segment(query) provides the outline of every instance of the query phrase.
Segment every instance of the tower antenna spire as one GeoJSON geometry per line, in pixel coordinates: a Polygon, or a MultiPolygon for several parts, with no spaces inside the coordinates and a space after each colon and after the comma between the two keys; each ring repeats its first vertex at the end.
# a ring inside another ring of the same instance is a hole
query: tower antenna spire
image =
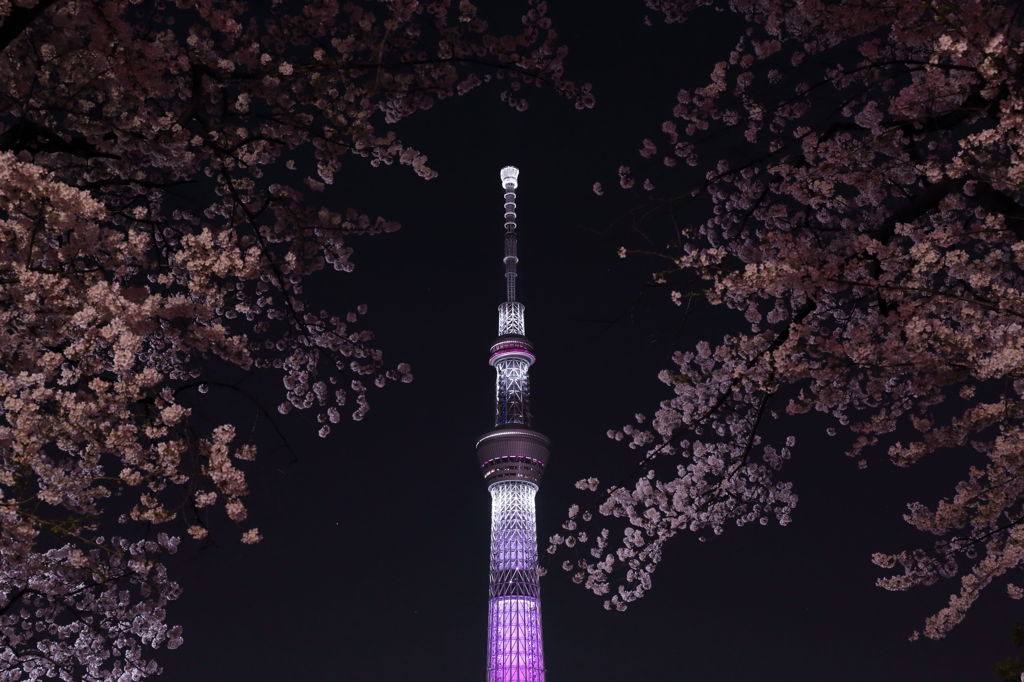
{"type": "Polygon", "coordinates": [[[531,428],[529,369],[535,361],[533,347],[525,335],[525,305],[516,299],[517,255],[516,193],[519,170],[507,165],[500,172],[504,202],[506,300],[499,305],[498,338],[491,347],[489,364],[496,369],[495,427],[478,440],[476,448],[479,463],[491,497],[491,541],[488,621],[487,682],[545,682],[541,624],[540,593],[537,569],[537,548],[535,497],[549,454],[549,439],[531,428]]]}
{"type": "Polygon", "coordinates": [[[516,285],[518,258],[517,249],[517,239],[516,190],[518,186],[519,169],[513,166],[506,166],[501,169],[500,175],[502,186],[504,190],[504,212],[505,244],[504,256],[506,287],[506,302],[516,302],[516,285]]]}

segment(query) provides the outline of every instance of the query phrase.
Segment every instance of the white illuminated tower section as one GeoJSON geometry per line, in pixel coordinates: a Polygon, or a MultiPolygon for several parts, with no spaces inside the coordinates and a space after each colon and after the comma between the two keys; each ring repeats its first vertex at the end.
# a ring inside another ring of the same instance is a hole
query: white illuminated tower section
{"type": "Polygon", "coordinates": [[[519,170],[513,167],[504,167],[500,174],[504,195],[505,222],[504,251],[506,299],[498,308],[498,337],[491,349],[489,364],[495,368],[497,376],[495,428],[481,437],[476,446],[479,460],[492,500],[489,603],[488,615],[487,682],[543,682],[545,678],[542,641],[535,512],[535,497],[549,453],[549,439],[530,428],[529,369],[535,360],[532,346],[525,335],[524,305],[516,299],[517,262],[516,197],[519,170]]]}

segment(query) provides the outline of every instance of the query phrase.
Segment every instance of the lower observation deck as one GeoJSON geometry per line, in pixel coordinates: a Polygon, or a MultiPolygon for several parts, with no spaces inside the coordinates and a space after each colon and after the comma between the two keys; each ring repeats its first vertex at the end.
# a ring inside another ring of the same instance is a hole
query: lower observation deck
{"type": "Polygon", "coordinates": [[[549,457],[549,439],[541,433],[516,425],[497,428],[483,435],[478,441],[476,447],[478,458],[484,478],[488,485],[502,481],[526,481],[538,486],[549,457]]]}

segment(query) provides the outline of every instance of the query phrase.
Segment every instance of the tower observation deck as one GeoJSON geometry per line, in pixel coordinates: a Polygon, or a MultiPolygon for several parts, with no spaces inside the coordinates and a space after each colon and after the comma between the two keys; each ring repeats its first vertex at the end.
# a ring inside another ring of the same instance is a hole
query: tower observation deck
{"type": "Polygon", "coordinates": [[[504,242],[505,300],[498,306],[498,337],[491,347],[489,364],[496,369],[495,427],[478,440],[476,448],[480,466],[492,500],[487,666],[487,682],[545,682],[539,587],[537,569],[537,540],[535,510],[535,497],[549,454],[549,442],[546,436],[531,429],[529,369],[535,361],[534,348],[525,335],[525,307],[517,300],[516,287],[518,260],[516,202],[519,170],[510,166],[501,169],[500,175],[504,196],[504,242]]]}

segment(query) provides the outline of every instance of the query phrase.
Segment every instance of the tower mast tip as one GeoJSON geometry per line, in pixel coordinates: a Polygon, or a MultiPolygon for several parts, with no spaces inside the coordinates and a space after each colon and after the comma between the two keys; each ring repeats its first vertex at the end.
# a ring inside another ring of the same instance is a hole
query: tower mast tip
{"type": "Polygon", "coordinates": [[[501,169],[500,173],[502,188],[511,183],[513,188],[517,188],[518,184],[519,169],[513,166],[506,166],[501,169]]]}

